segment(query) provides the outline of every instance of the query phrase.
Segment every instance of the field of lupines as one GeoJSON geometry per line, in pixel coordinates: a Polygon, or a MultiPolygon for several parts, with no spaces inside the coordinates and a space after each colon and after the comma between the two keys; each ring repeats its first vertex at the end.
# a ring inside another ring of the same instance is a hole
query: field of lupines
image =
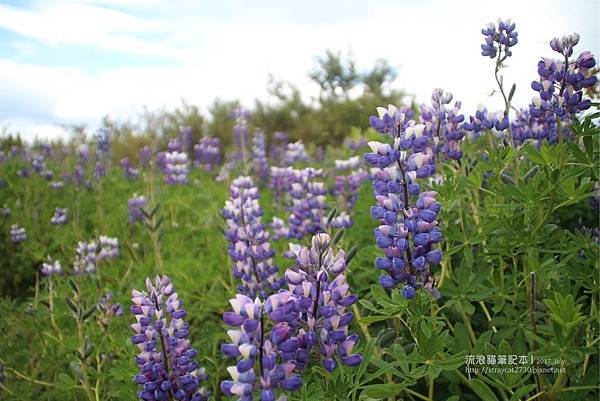
{"type": "Polygon", "coordinates": [[[550,40],[555,59],[542,58],[537,66],[539,79],[531,83],[532,104],[518,109],[511,103],[516,87],[503,81],[502,70],[518,42],[514,22],[501,21],[483,28],[482,56],[490,58],[490,74],[506,107],[501,111],[461,111],[461,103],[443,89],[434,89],[429,104],[380,107],[369,119],[371,129],[343,145],[310,154],[302,142],[289,142],[284,132],[249,132],[247,109],[235,109],[234,148],[224,150],[218,138],[205,137],[193,145],[190,131],[183,126],[177,138],[158,139],[139,150],[139,163],[111,159],[111,132],[104,131],[66,147],[26,146],[4,149],[0,155],[0,296],[0,399],[5,400],[336,400],[594,400],[599,394],[599,285],[598,208],[600,200],[598,104],[594,102],[598,68],[593,54],[576,49],[578,34],[550,40]]]}

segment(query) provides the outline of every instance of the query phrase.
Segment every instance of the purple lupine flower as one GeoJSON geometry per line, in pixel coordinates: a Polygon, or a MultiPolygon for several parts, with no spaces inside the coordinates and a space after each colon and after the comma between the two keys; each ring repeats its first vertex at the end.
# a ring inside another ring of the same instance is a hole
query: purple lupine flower
{"type": "Polygon", "coordinates": [[[38,173],[42,172],[45,168],[45,165],[44,156],[40,154],[33,153],[32,155],[31,153],[31,165],[32,171],[38,173]]]}
{"type": "Polygon", "coordinates": [[[230,187],[230,199],[226,201],[222,212],[227,224],[226,237],[229,242],[228,253],[233,264],[233,275],[240,279],[241,283],[238,288],[243,293],[253,297],[259,296],[264,299],[269,292],[278,290],[283,280],[277,277],[278,267],[273,264],[274,251],[271,247],[269,241],[269,234],[261,221],[263,212],[258,200],[259,193],[252,179],[245,175],[234,180],[230,187]]]}
{"type": "Polygon", "coordinates": [[[105,162],[102,160],[96,162],[94,173],[94,176],[98,182],[102,177],[106,176],[106,167],[105,162]]]}
{"type": "Polygon", "coordinates": [[[123,171],[125,178],[130,179],[136,179],[139,175],[140,173],[138,169],[134,169],[129,158],[124,158],[120,160],[120,165],[123,171]]]}
{"type": "Polygon", "coordinates": [[[512,55],[511,47],[515,46],[518,42],[518,34],[515,30],[516,25],[509,19],[505,21],[499,20],[497,27],[494,23],[490,23],[484,28],[481,31],[485,38],[485,43],[481,45],[482,55],[487,57],[494,58],[498,55],[499,59],[504,59],[512,55]]]}
{"type": "Polygon", "coordinates": [[[470,132],[470,137],[475,138],[479,137],[482,132],[486,130],[493,132],[498,137],[504,136],[504,132],[509,126],[509,121],[507,116],[502,111],[490,112],[482,105],[480,105],[474,116],[469,116],[469,122],[464,122],[461,127],[466,131],[470,132]]]}
{"type": "Polygon", "coordinates": [[[167,184],[187,184],[188,182],[189,164],[187,154],[179,151],[170,151],[165,154],[163,173],[164,171],[164,182],[167,184]]]}
{"type": "Polygon", "coordinates": [[[110,160],[110,131],[104,128],[100,128],[96,133],[97,147],[97,158],[100,159],[104,158],[110,160]]]}
{"type": "Polygon", "coordinates": [[[539,97],[535,97],[530,107],[530,115],[536,118],[553,114],[561,120],[568,120],[581,111],[588,109],[591,105],[591,99],[584,99],[584,89],[594,87],[598,81],[594,69],[596,61],[593,55],[588,51],[584,51],[574,60],[569,59],[573,52],[573,48],[578,42],[579,36],[575,34],[560,39],[554,38],[550,43],[552,49],[563,55],[564,60],[558,60],[543,58],[538,62],[538,69],[539,79],[532,82],[531,86],[533,90],[539,93],[539,97]]]}
{"type": "Polygon", "coordinates": [[[272,161],[274,165],[280,165],[283,161],[288,142],[288,135],[284,132],[274,132],[272,139],[273,139],[270,150],[270,156],[272,161]]]}
{"type": "Polygon", "coordinates": [[[297,141],[292,143],[288,143],[286,149],[284,156],[284,162],[286,166],[292,166],[298,162],[304,161],[308,161],[309,158],[302,140],[297,141]]]}
{"type": "Polygon", "coordinates": [[[353,223],[350,217],[352,211],[358,198],[360,187],[368,178],[368,174],[361,166],[361,160],[357,155],[346,160],[335,160],[335,168],[336,172],[335,181],[331,192],[338,202],[338,207],[341,211],[333,220],[330,225],[337,228],[350,227],[353,223]]]}
{"type": "Polygon", "coordinates": [[[75,250],[75,260],[73,266],[74,274],[88,274],[95,273],[97,267],[96,263],[97,261],[97,257],[96,253],[97,249],[97,244],[94,240],[90,242],[78,242],[77,246],[75,250]]]}
{"type": "Polygon", "coordinates": [[[146,145],[139,150],[139,157],[140,165],[144,167],[148,167],[152,156],[152,150],[150,146],[146,145]]]}
{"type": "Polygon", "coordinates": [[[142,387],[138,393],[138,398],[143,401],[154,400],[206,401],[210,393],[200,384],[208,378],[204,370],[194,360],[198,354],[188,339],[189,327],[185,320],[186,312],[168,276],[157,276],[154,285],[147,277],[146,282],[147,292],[132,290],[132,305],[130,310],[137,322],[131,325],[134,334],[131,339],[132,343],[137,346],[140,352],[135,359],[141,372],[133,380],[142,387]]]}
{"type": "Polygon", "coordinates": [[[192,149],[193,138],[192,135],[192,128],[188,126],[184,126],[179,128],[179,135],[178,139],[179,141],[182,145],[182,150],[183,152],[190,153],[192,149]]]}
{"type": "Polygon", "coordinates": [[[178,138],[176,138],[168,141],[167,147],[167,151],[170,152],[182,152],[182,144],[178,138]]]}
{"type": "Polygon", "coordinates": [[[61,208],[57,207],[53,216],[50,221],[52,225],[63,225],[67,223],[68,217],[68,209],[66,208],[61,208]]]}
{"type": "Polygon", "coordinates": [[[89,148],[87,144],[84,143],[79,145],[77,149],[78,161],[79,163],[84,164],[88,161],[90,153],[90,152],[89,148]]]}
{"type": "Polygon", "coordinates": [[[253,171],[254,175],[264,181],[268,180],[270,171],[266,151],[266,140],[264,132],[260,131],[255,131],[253,138],[252,147],[253,167],[253,171]]]}
{"type": "MultiPolygon", "coordinates": [[[[318,346],[322,354],[322,366],[331,373],[337,366],[336,356],[347,366],[358,366],[362,361],[362,355],[351,353],[358,340],[357,334],[348,334],[348,327],[354,316],[347,308],[357,302],[358,297],[350,293],[344,272],[346,271],[346,256],[343,250],[336,252],[332,249],[329,235],[322,233],[312,237],[311,249],[302,246],[295,249],[296,265],[286,270],[285,275],[289,290],[295,299],[291,305],[300,317],[289,322],[298,338],[300,347],[293,357],[297,362],[300,369],[304,368],[312,348],[318,346]]],[[[278,308],[270,315],[278,317],[281,309],[285,310],[285,306],[278,308]]]]}
{"type": "Polygon", "coordinates": [[[277,217],[273,217],[272,221],[270,225],[270,226],[273,231],[273,240],[277,240],[281,238],[288,238],[289,236],[289,228],[283,220],[277,217]]]}
{"type": "Polygon", "coordinates": [[[368,142],[365,138],[361,137],[357,138],[346,137],[344,140],[344,146],[353,151],[359,150],[364,148],[368,146],[368,142]]]}
{"type": "Polygon", "coordinates": [[[296,180],[296,176],[295,171],[292,167],[280,167],[272,166],[270,172],[271,179],[269,187],[270,187],[278,203],[281,207],[283,201],[284,196],[289,193],[292,183],[296,180]]]}
{"type": "Polygon", "coordinates": [[[116,258],[120,255],[118,238],[114,237],[103,236],[101,235],[99,239],[100,250],[97,257],[98,260],[102,260],[106,259],[108,260],[116,258]]]}
{"type": "Polygon", "coordinates": [[[375,231],[376,245],[383,250],[384,256],[376,258],[376,267],[388,273],[380,277],[380,284],[385,288],[394,288],[400,284],[404,285],[402,295],[412,299],[417,288],[423,288],[435,297],[439,296],[428,266],[440,264],[442,256],[441,251],[433,248],[434,244],[441,241],[441,231],[437,225],[436,218],[441,206],[435,200],[436,193],[432,191],[421,192],[417,179],[431,177],[435,172],[435,167],[432,148],[433,141],[422,124],[404,123],[404,117],[394,112],[396,108],[389,108],[385,115],[375,122],[384,121],[396,121],[397,127],[386,124],[385,134],[393,134],[394,146],[374,141],[369,143],[373,152],[364,154],[366,162],[376,169],[372,177],[373,189],[377,205],[371,208],[371,215],[382,223],[375,231]]]}
{"type": "Polygon", "coordinates": [[[141,196],[136,196],[135,193],[132,198],[128,200],[128,204],[129,224],[133,224],[138,221],[143,221],[144,217],[142,210],[142,208],[146,206],[146,199],[143,195],[141,196]]]}
{"type": "Polygon", "coordinates": [[[322,181],[317,181],[323,174],[322,170],[309,167],[301,170],[295,170],[295,182],[293,182],[290,189],[291,203],[289,208],[290,214],[288,221],[290,231],[288,236],[291,238],[301,239],[307,235],[311,235],[324,231],[326,220],[326,211],[328,207],[326,200],[327,191],[325,185],[322,181]]]}
{"type": "MultiPolygon", "coordinates": [[[[521,109],[516,113],[516,117],[511,123],[511,130],[513,137],[514,144],[520,145],[526,142],[532,143],[535,147],[539,148],[544,140],[551,144],[558,143],[558,129],[556,116],[552,115],[548,115],[537,117],[533,117],[528,109],[521,109]]],[[[567,126],[562,126],[563,136],[567,137],[571,134],[567,126]]]]}
{"type": "Polygon", "coordinates": [[[120,303],[112,303],[113,294],[112,292],[108,292],[101,296],[97,304],[97,306],[99,313],[97,316],[97,320],[100,326],[105,329],[107,328],[111,320],[115,317],[122,316],[123,314],[123,309],[120,303]]]}
{"type": "Polygon", "coordinates": [[[217,166],[221,164],[221,145],[219,137],[201,137],[197,145],[194,145],[194,166],[203,168],[207,171],[211,171],[217,166]]]}
{"type": "Polygon", "coordinates": [[[43,276],[47,276],[58,275],[62,274],[62,270],[61,265],[59,260],[55,260],[53,263],[49,257],[48,258],[49,263],[43,263],[40,272],[43,276]]]}
{"type": "Polygon", "coordinates": [[[74,172],[73,170],[72,178],[76,185],[80,186],[84,184],[85,180],[84,172],[84,168],[81,164],[77,164],[75,167],[74,172]]]}
{"type": "Polygon", "coordinates": [[[451,108],[450,104],[453,98],[452,94],[440,88],[436,88],[432,93],[431,102],[431,107],[425,105],[421,105],[420,122],[425,125],[426,136],[432,137],[436,145],[434,148],[437,154],[442,153],[447,157],[454,160],[458,160],[463,156],[460,147],[465,134],[463,127],[464,115],[460,113],[461,102],[456,100],[451,108]]]}
{"type": "Polygon", "coordinates": [[[11,237],[12,243],[16,244],[19,243],[24,242],[27,238],[27,236],[26,231],[24,227],[21,227],[17,224],[13,224],[11,227],[11,237]]]}
{"type": "MultiPolygon", "coordinates": [[[[227,396],[237,396],[239,400],[254,400],[254,393],[258,392],[260,401],[275,401],[277,391],[297,391],[302,385],[302,378],[296,371],[296,363],[291,357],[298,351],[299,341],[291,335],[291,323],[297,318],[297,314],[293,309],[293,302],[288,291],[270,296],[266,302],[256,298],[254,302],[247,295],[238,294],[230,302],[233,310],[225,313],[223,319],[226,324],[235,328],[227,331],[231,343],[226,343],[221,346],[221,351],[228,357],[236,360],[236,364],[227,368],[232,379],[221,382],[221,390],[227,396]],[[268,333],[266,326],[268,319],[274,324],[268,333]]],[[[281,396],[278,400],[286,400],[285,396],[281,396]]]]}

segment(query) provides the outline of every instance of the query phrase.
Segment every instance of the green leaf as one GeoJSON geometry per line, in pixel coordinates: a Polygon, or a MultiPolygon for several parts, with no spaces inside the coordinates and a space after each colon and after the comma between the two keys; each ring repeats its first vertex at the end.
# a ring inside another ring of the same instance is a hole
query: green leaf
{"type": "Polygon", "coordinates": [[[516,89],[516,85],[514,82],[509,93],[508,99],[509,103],[512,99],[515,93],[516,89]]]}
{"type": "Polygon", "coordinates": [[[529,384],[524,386],[517,389],[510,399],[510,401],[519,401],[525,398],[531,391],[537,387],[537,385],[535,384],[529,384]]]}
{"type": "Polygon", "coordinates": [[[376,399],[381,399],[394,397],[407,387],[405,384],[374,384],[372,385],[364,386],[361,396],[365,396],[376,399]]]}
{"type": "Polygon", "coordinates": [[[473,379],[470,381],[472,390],[479,396],[482,401],[498,401],[497,397],[489,387],[489,386],[479,379],[473,379]]]}

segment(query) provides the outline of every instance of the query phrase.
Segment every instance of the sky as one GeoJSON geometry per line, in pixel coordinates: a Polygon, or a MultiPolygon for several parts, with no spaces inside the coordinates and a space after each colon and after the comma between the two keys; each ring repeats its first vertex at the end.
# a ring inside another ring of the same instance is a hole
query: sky
{"type": "Polygon", "coordinates": [[[449,1],[388,1],[316,0],[290,1],[114,0],[0,0],[0,127],[21,132],[26,139],[68,136],[65,126],[85,124],[93,132],[104,115],[120,120],[134,118],[144,109],[175,108],[183,99],[205,111],[216,97],[226,100],[239,99],[244,106],[251,108],[256,98],[269,100],[266,88],[270,76],[295,83],[307,97],[318,95],[318,88],[308,79],[308,73],[327,49],[351,53],[361,69],[369,69],[377,59],[384,58],[399,71],[393,86],[415,96],[418,102],[429,102],[432,90],[441,86],[463,102],[463,112],[470,114],[483,102],[490,109],[501,109],[500,95],[489,97],[494,86],[493,61],[480,55],[481,27],[500,18],[511,18],[517,25],[519,41],[504,73],[507,84],[517,83],[514,104],[526,106],[534,94],[529,85],[536,76],[536,64],[541,56],[554,56],[547,43],[554,37],[577,32],[582,36],[575,53],[588,49],[598,57],[600,50],[600,0],[541,1],[505,0],[492,2],[459,0],[449,1]]]}

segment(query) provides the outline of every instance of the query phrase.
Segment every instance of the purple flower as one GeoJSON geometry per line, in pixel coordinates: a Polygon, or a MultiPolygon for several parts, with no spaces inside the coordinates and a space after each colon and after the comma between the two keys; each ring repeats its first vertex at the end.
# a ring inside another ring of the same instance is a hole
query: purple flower
{"type": "Polygon", "coordinates": [[[313,234],[324,231],[326,220],[326,211],[328,207],[326,200],[327,191],[324,182],[318,180],[323,174],[322,170],[309,167],[301,170],[294,170],[294,180],[290,187],[289,193],[291,200],[289,208],[290,212],[288,220],[290,238],[302,239],[304,236],[313,234]]]}
{"type": "Polygon", "coordinates": [[[302,377],[296,373],[296,362],[289,357],[294,355],[299,347],[299,340],[292,335],[290,324],[286,321],[279,321],[272,317],[280,317],[285,320],[286,314],[282,309],[287,309],[287,318],[293,320],[295,312],[285,306],[293,302],[288,291],[270,296],[266,302],[257,298],[255,301],[245,295],[239,294],[230,301],[233,311],[225,313],[224,318],[225,323],[234,328],[227,331],[231,342],[222,345],[221,350],[226,356],[236,361],[235,365],[227,367],[232,380],[224,380],[221,384],[221,391],[227,396],[236,396],[244,400],[253,400],[255,391],[259,393],[259,400],[276,400],[276,391],[297,391],[302,385],[302,377]],[[266,328],[269,321],[272,327],[270,331],[266,328]]]}
{"type": "Polygon", "coordinates": [[[358,198],[359,191],[361,186],[368,178],[368,174],[361,166],[361,160],[357,155],[346,160],[335,160],[335,167],[336,173],[334,185],[331,192],[337,201],[338,207],[341,211],[334,219],[330,225],[337,228],[350,227],[353,223],[350,217],[352,211],[358,198]]]}
{"type": "Polygon", "coordinates": [[[129,224],[133,224],[138,221],[143,221],[144,217],[142,210],[142,208],[146,206],[146,200],[144,196],[136,196],[135,193],[132,198],[128,200],[128,204],[129,224]]]}
{"type": "Polygon", "coordinates": [[[189,334],[188,325],[185,321],[186,312],[168,276],[157,276],[154,284],[146,278],[147,292],[132,291],[132,305],[130,310],[137,320],[131,327],[134,334],[131,339],[132,343],[138,347],[139,353],[136,358],[136,362],[140,368],[140,372],[133,380],[142,387],[138,393],[139,400],[164,400],[203,401],[208,399],[209,392],[200,384],[208,378],[204,370],[194,360],[198,354],[187,338],[189,334]]]}
{"type": "Polygon", "coordinates": [[[512,55],[510,48],[518,43],[518,34],[515,30],[516,25],[510,19],[505,21],[499,20],[497,26],[493,23],[490,23],[480,31],[484,36],[485,43],[481,45],[482,55],[487,57],[494,58],[498,55],[499,59],[503,60],[512,55]]]}
{"type": "Polygon", "coordinates": [[[286,166],[292,166],[298,162],[303,161],[308,161],[309,159],[308,155],[307,155],[305,147],[302,141],[298,139],[298,141],[291,143],[287,144],[287,147],[284,156],[284,162],[286,166]]]}
{"type": "Polygon", "coordinates": [[[432,98],[431,107],[424,105],[421,106],[420,123],[425,125],[425,135],[419,139],[416,143],[420,142],[427,143],[427,137],[433,138],[435,145],[434,149],[437,154],[442,154],[451,159],[458,160],[462,157],[461,144],[465,134],[463,127],[464,115],[460,113],[461,101],[455,101],[452,107],[450,105],[453,98],[452,94],[440,88],[436,88],[432,94],[432,98]]]}
{"type": "Polygon", "coordinates": [[[265,298],[268,292],[279,290],[282,280],[277,277],[278,267],[273,264],[274,251],[271,247],[269,241],[269,234],[261,220],[263,212],[258,201],[259,193],[251,177],[242,176],[234,180],[230,187],[230,199],[226,201],[222,212],[227,224],[226,237],[229,242],[228,253],[233,264],[233,275],[241,280],[241,284],[238,288],[243,293],[253,297],[258,296],[265,298]]]}
{"type": "Polygon", "coordinates": [[[384,133],[395,132],[394,146],[378,142],[369,142],[372,152],[365,154],[365,160],[376,170],[371,176],[376,203],[371,209],[371,216],[381,223],[375,230],[375,242],[383,252],[384,257],[378,257],[375,262],[377,268],[387,273],[380,278],[380,284],[385,288],[394,288],[400,284],[404,285],[403,295],[410,298],[415,295],[413,289],[423,288],[436,297],[439,296],[429,269],[431,265],[439,264],[441,260],[441,252],[432,246],[441,241],[441,233],[436,220],[440,207],[435,198],[437,194],[432,191],[422,191],[416,179],[430,177],[435,171],[432,134],[423,124],[416,124],[412,121],[400,123],[404,120],[400,117],[395,119],[398,125],[397,129],[389,126],[384,133]]]}
{"type": "Polygon", "coordinates": [[[202,137],[196,145],[194,145],[194,167],[201,167],[208,171],[212,171],[217,166],[221,164],[221,145],[219,137],[202,137]]]}
{"type": "Polygon", "coordinates": [[[263,181],[268,180],[270,171],[266,153],[266,139],[264,133],[261,131],[256,131],[253,137],[252,153],[253,161],[253,171],[255,175],[263,181]]]}
{"type": "Polygon", "coordinates": [[[55,210],[54,216],[50,219],[51,224],[56,225],[63,225],[67,223],[68,217],[67,212],[68,214],[68,209],[64,208],[60,208],[56,207],[55,210]]]}
{"type": "Polygon", "coordinates": [[[98,260],[110,259],[114,259],[120,255],[119,247],[119,243],[117,238],[113,238],[101,235],[99,238],[100,251],[97,256],[98,260]]]}
{"type": "Polygon", "coordinates": [[[129,158],[124,158],[120,160],[120,164],[124,174],[125,178],[130,179],[136,179],[139,175],[140,173],[138,169],[134,169],[129,158]]]}
{"type": "Polygon", "coordinates": [[[163,170],[164,174],[164,182],[171,185],[176,184],[187,184],[188,180],[189,166],[187,154],[179,151],[169,151],[164,154],[164,166],[163,170]]]}
{"type": "Polygon", "coordinates": [[[152,156],[152,150],[150,146],[146,145],[139,150],[139,157],[140,165],[144,167],[148,167],[149,164],[152,156]]]}
{"type": "Polygon", "coordinates": [[[533,118],[549,117],[553,114],[559,119],[568,121],[576,114],[591,107],[591,100],[584,98],[584,90],[595,86],[597,82],[594,68],[596,64],[596,60],[590,52],[586,51],[582,52],[576,60],[568,60],[572,54],[574,45],[578,42],[578,37],[572,36],[559,39],[554,38],[551,42],[551,47],[563,55],[565,60],[558,60],[543,58],[538,62],[538,69],[539,79],[531,82],[531,88],[538,93],[540,97],[535,97],[528,110],[533,118]]]}
{"type": "Polygon", "coordinates": [[[78,242],[77,246],[75,250],[75,259],[73,267],[75,274],[90,274],[95,272],[97,267],[96,265],[97,259],[96,250],[97,252],[97,244],[94,240],[90,242],[78,242]]]}
{"type": "Polygon", "coordinates": [[[21,227],[17,224],[13,224],[11,227],[11,239],[13,244],[15,244],[23,242],[27,239],[27,236],[26,231],[24,227],[21,227]]]}
{"type": "Polygon", "coordinates": [[[112,299],[113,295],[112,292],[108,292],[100,297],[97,306],[99,313],[97,317],[98,322],[102,328],[106,329],[113,318],[123,315],[123,309],[120,303],[112,303],[112,299]]]}
{"type": "Polygon", "coordinates": [[[49,263],[43,263],[40,272],[43,276],[47,276],[58,275],[62,274],[62,270],[61,266],[60,261],[56,260],[52,262],[49,257],[49,263]]]}
{"type": "Polygon", "coordinates": [[[270,315],[273,320],[288,322],[299,343],[299,347],[295,354],[287,356],[296,361],[299,369],[303,369],[313,348],[317,348],[321,350],[323,367],[331,372],[337,365],[338,358],[343,363],[350,366],[358,366],[363,358],[358,354],[353,354],[352,350],[359,338],[354,334],[349,334],[348,327],[354,316],[347,308],[358,301],[357,296],[350,293],[344,272],[346,271],[346,253],[342,250],[336,252],[332,249],[329,235],[323,233],[312,236],[312,243],[310,248],[300,246],[295,248],[296,264],[285,272],[285,276],[289,291],[277,294],[287,302],[273,302],[278,299],[269,298],[268,303],[273,310],[270,315]]]}

